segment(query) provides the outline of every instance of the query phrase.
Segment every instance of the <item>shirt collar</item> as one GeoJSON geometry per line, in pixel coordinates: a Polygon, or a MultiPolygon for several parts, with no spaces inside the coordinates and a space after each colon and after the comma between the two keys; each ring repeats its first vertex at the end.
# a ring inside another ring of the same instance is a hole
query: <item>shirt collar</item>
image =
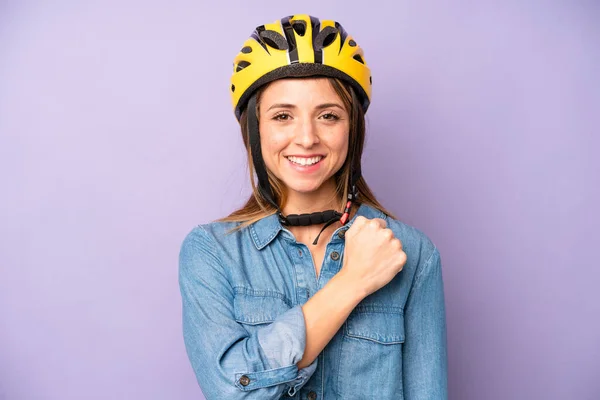
{"type": "MultiPolygon", "coordinates": [[[[259,251],[265,247],[282,231],[293,238],[289,231],[282,226],[279,220],[277,213],[265,217],[250,225],[250,233],[256,247],[259,251]]],[[[368,219],[377,218],[384,218],[385,214],[377,209],[366,204],[361,204],[353,218],[343,226],[337,229],[334,233],[334,238],[338,238],[337,232],[341,230],[347,230],[352,224],[357,216],[363,216],[368,219]]]]}

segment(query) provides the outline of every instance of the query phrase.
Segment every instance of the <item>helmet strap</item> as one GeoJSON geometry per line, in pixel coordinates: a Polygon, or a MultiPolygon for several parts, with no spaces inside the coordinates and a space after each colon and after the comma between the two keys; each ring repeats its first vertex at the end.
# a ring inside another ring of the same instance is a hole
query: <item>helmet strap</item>
{"type": "Polygon", "coordinates": [[[262,155],[260,143],[259,123],[256,114],[256,93],[249,100],[247,108],[247,125],[249,136],[249,144],[251,148],[251,152],[255,170],[258,180],[258,189],[260,194],[272,205],[277,209],[279,209],[269,181],[267,172],[262,155]]]}

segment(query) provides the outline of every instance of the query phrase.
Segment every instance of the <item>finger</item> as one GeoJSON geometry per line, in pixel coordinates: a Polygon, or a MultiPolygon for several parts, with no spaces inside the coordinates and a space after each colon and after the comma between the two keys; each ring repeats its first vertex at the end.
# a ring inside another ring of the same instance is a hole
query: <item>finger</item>
{"type": "Polygon", "coordinates": [[[365,225],[366,226],[375,231],[381,230],[386,228],[386,222],[382,219],[378,218],[374,218],[368,220],[365,225]]]}
{"type": "Polygon", "coordinates": [[[377,223],[380,228],[386,228],[387,226],[387,224],[385,220],[381,218],[374,218],[370,220],[373,221],[377,223]]]}
{"type": "Polygon", "coordinates": [[[353,227],[355,225],[361,227],[359,226],[363,226],[367,221],[368,223],[368,219],[363,216],[357,216],[354,221],[353,223],[353,227]]]}
{"type": "Polygon", "coordinates": [[[357,216],[354,221],[350,227],[346,232],[346,237],[348,238],[352,236],[362,229],[366,224],[368,221],[365,217],[361,216],[357,216]]]}
{"type": "Polygon", "coordinates": [[[388,240],[392,240],[394,238],[394,234],[392,230],[388,228],[384,228],[382,231],[382,234],[384,238],[388,240]]]}

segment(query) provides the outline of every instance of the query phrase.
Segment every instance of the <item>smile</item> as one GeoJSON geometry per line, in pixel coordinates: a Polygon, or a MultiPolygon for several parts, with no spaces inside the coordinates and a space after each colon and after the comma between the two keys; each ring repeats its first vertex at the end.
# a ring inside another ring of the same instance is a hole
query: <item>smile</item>
{"type": "Polygon", "coordinates": [[[318,156],[306,158],[307,157],[300,157],[290,156],[285,158],[289,159],[288,160],[295,164],[303,166],[309,166],[313,165],[317,163],[323,159],[323,156],[318,156]]]}

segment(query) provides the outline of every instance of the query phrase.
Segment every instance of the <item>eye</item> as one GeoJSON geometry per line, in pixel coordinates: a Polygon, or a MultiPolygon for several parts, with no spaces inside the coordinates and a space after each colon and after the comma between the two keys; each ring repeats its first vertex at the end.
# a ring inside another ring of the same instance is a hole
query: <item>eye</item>
{"type": "Polygon", "coordinates": [[[341,119],[336,114],[332,112],[330,112],[323,114],[321,117],[326,120],[331,121],[335,121],[341,119]]]}
{"type": "Polygon", "coordinates": [[[280,121],[287,121],[291,119],[291,115],[285,112],[279,112],[281,113],[277,113],[273,118],[273,120],[280,121]]]}

